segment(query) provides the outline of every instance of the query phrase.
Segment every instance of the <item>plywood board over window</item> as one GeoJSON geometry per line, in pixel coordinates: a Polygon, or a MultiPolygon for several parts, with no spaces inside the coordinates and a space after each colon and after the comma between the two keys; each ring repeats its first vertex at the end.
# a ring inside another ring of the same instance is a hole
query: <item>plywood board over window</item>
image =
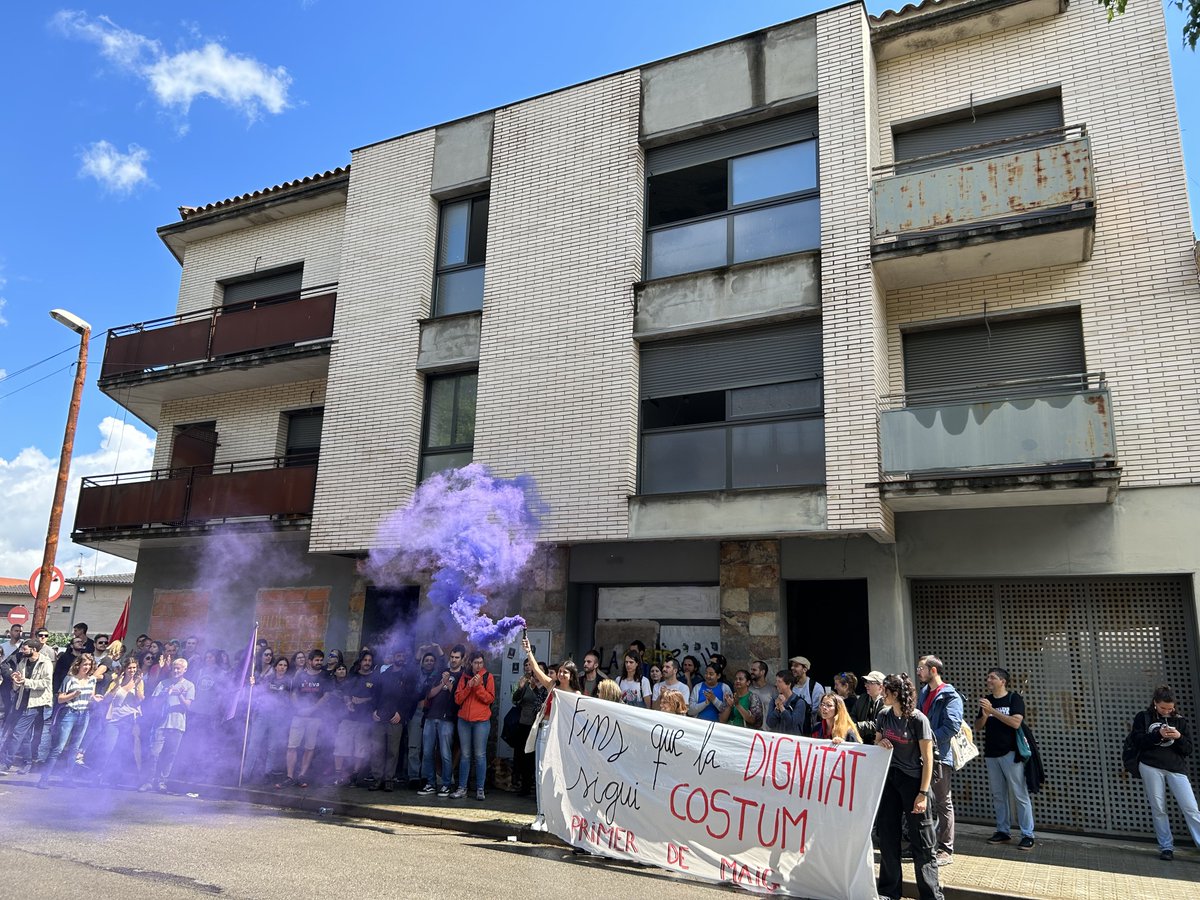
{"type": "Polygon", "coordinates": [[[328,623],[331,588],[327,585],[291,588],[263,588],[257,592],[255,609],[260,638],[267,640],[275,652],[293,653],[299,650],[307,651],[323,647],[328,623]]]}
{"type": "Polygon", "coordinates": [[[204,634],[207,630],[210,595],[207,591],[155,589],[152,607],[149,634],[153,639],[161,641],[176,639],[182,640],[189,634],[204,634]]]}

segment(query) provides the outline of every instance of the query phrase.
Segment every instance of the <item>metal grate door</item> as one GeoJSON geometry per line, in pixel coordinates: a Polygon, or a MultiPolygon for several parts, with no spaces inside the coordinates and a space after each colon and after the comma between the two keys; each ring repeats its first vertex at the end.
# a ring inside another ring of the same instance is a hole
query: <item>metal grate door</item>
{"type": "MultiPolygon", "coordinates": [[[[1198,659],[1188,580],[1183,576],[1095,578],[1091,579],[921,580],[912,583],[917,652],[938,654],[947,666],[947,679],[963,694],[968,720],[974,723],[987,669],[997,664],[1011,671],[1011,687],[1027,700],[1027,720],[1040,745],[1049,781],[1033,799],[1037,827],[1080,832],[1151,836],[1150,813],[1139,781],[1122,773],[1120,748],[1135,713],[1147,706],[1155,685],[1166,682],[1174,688],[1181,709],[1196,729],[1198,659]]],[[[965,821],[993,822],[993,814],[985,767],[974,761],[954,776],[955,813],[965,821]]],[[[1170,803],[1177,838],[1186,838],[1187,830],[1170,803]]],[[[1190,778],[1197,783],[1200,767],[1192,756],[1190,778]]]]}

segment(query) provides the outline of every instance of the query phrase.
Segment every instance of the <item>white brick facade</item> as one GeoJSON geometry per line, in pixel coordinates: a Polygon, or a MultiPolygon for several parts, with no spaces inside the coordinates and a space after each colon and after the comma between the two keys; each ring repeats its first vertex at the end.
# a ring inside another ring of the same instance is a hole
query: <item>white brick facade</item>
{"type": "Polygon", "coordinates": [[[1112,394],[1118,453],[1125,488],[1200,481],[1200,405],[1196,401],[1195,374],[1200,363],[1200,294],[1162,9],[1156,3],[1142,4],[1107,24],[1091,5],[1076,3],[1059,16],[881,63],[878,75],[880,152],[887,161],[893,152],[889,124],[964,106],[1060,85],[1066,124],[1086,124],[1090,138],[1097,200],[1093,257],[1087,262],[893,292],[887,297],[891,391],[904,389],[899,330],[904,323],[973,316],[1019,308],[1068,303],[1081,304],[1088,369],[1106,372],[1112,394]],[[1120,80],[1104,76],[1114,71],[1128,74],[1120,80]]]}
{"type": "Polygon", "coordinates": [[[419,320],[429,315],[438,204],[429,196],[435,133],[430,130],[359,150],[353,156],[337,310],[310,550],[317,552],[354,551],[372,546],[379,521],[407,500],[415,486],[420,446],[423,380],[415,369],[419,339],[419,320]]]}
{"type": "Polygon", "coordinates": [[[553,541],[616,538],[628,535],[626,499],[635,487],[637,408],[637,351],[632,338],[633,286],[641,274],[643,184],[642,152],[638,144],[639,74],[633,71],[498,111],[495,126],[489,243],[480,358],[474,458],[504,475],[531,474],[548,509],[541,537],[553,541]]]}

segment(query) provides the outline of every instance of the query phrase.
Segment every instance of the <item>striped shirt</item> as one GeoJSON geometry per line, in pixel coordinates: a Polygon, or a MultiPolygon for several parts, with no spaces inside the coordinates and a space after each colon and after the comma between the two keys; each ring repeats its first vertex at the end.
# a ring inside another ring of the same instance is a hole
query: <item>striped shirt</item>
{"type": "Polygon", "coordinates": [[[94,675],[83,679],[68,675],[61,688],[61,693],[68,694],[78,691],[79,695],[68,702],[66,706],[70,709],[78,711],[84,711],[88,709],[96,688],[96,679],[94,675]]]}

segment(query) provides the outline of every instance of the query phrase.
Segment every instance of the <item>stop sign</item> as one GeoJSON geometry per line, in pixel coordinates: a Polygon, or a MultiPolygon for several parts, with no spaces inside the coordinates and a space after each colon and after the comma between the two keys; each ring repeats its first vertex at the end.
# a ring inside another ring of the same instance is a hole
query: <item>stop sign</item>
{"type": "Polygon", "coordinates": [[[24,625],[30,620],[30,613],[27,607],[23,606],[16,606],[9,610],[7,617],[8,621],[11,625],[24,625]]]}

